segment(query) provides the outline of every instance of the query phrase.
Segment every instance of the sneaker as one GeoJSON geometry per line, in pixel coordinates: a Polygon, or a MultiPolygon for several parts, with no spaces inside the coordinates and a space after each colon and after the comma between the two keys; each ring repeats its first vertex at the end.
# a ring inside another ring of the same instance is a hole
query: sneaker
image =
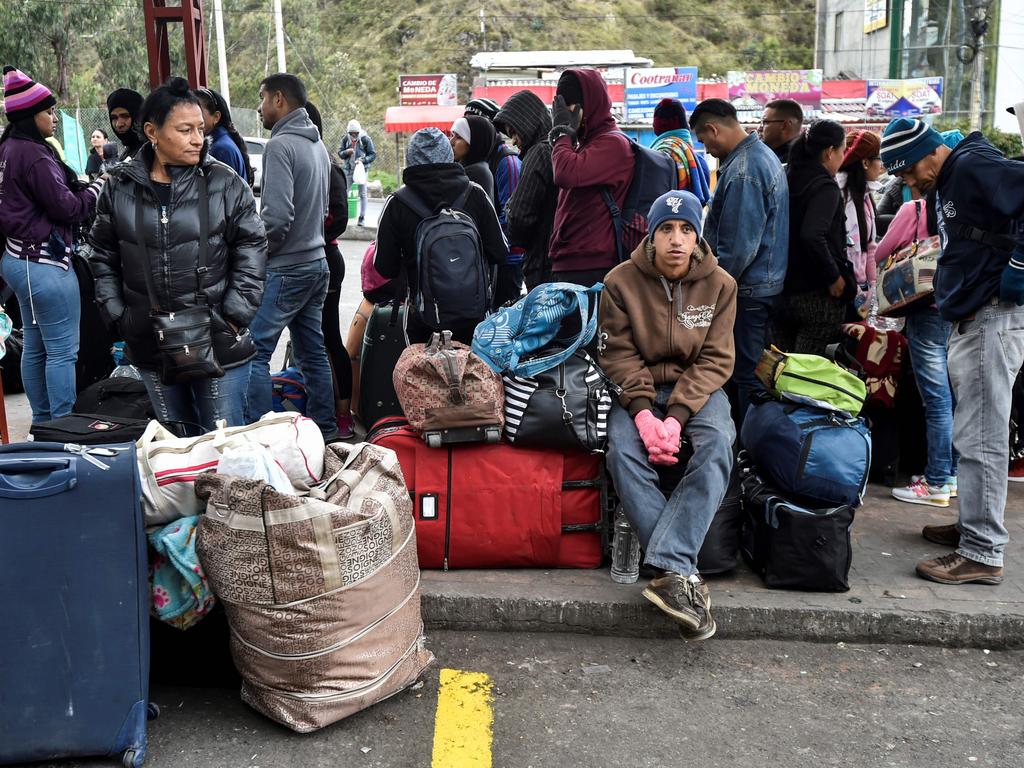
{"type": "Polygon", "coordinates": [[[355,425],[353,415],[338,415],[336,420],[338,431],[338,437],[342,440],[348,440],[355,437],[355,425]]]}
{"type": "Polygon", "coordinates": [[[357,222],[357,226],[362,227],[364,227],[364,219],[360,218],[359,218],[357,222]]]}
{"type": "Polygon", "coordinates": [[[690,642],[709,638],[716,633],[716,625],[710,611],[710,597],[708,588],[701,577],[695,574],[687,578],[675,573],[669,573],[659,578],[653,579],[642,592],[643,596],[652,602],[679,624],[682,636],[690,642]]]}
{"type": "Polygon", "coordinates": [[[944,556],[928,560],[923,560],[917,563],[916,571],[919,576],[925,579],[944,584],[957,585],[971,583],[994,585],[1000,584],[1003,579],[1003,568],[984,564],[969,559],[957,553],[952,553],[944,556]]]}
{"type": "Polygon", "coordinates": [[[928,505],[938,507],[949,507],[950,491],[948,485],[938,486],[932,486],[925,482],[922,477],[912,478],[912,484],[904,488],[892,488],[891,495],[898,500],[910,503],[928,505]]]}
{"type": "Polygon", "coordinates": [[[956,524],[948,524],[944,525],[935,525],[923,526],[922,533],[923,538],[930,542],[944,546],[955,548],[959,546],[960,538],[960,534],[956,524]]]}
{"type": "MultiPolygon", "coordinates": [[[[949,487],[950,495],[950,499],[957,498],[958,496],[958,480],[957,476],[948,476],[945,484],[949,487]]],[[[925,481],[925,475],[913,475],[911,478],[911,485],[916,483],[925,481]]]]}
{"type": "Polygon", "coordinates": [[[1011,462],[1009,466],[1008,477],[1008,482],[1024,482],[1024,457],[1011,462]]]}

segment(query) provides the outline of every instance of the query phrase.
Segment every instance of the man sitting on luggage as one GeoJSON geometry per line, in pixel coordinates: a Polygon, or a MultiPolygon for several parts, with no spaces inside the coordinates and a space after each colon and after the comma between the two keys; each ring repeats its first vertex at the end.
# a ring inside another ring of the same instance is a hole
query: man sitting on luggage
{"type": "Polygon", "coordinates": [[[732,373],[734,361],[733,329],[737,291],[735,280],[722,268],[701,235],[702,208],[697,198],[687,191],[673,191],[659,197],[649,212],[649,234],[629,259],[608,273],[600,308],[599,361],[606,374],[623,390],[610,415],[608,465],[624,512],[645,551],[645,564],[662,572],[643,590],[643,595],[681,625],[683,638],[694,641],[711,637],[715,631],[708,590],[697,570],[697,554],[726,491],[733,460],[732,447],[735,437],[729,402],[722,389],[732,373]],[[682,435],[692,444],[693,453],[682,479],[666,503],[655,466],[677,464],[682,435]]]}
{"type": "MultiPolygon", "coordinates": [[[[489,273],[491,265],[501,265],[506,262],[508,247],[494,208],[487,193],[478,185],[470,181],[462,165],[455,162],[450,140],[435,127],[418,130],[411,138],[406,151],[406,167],[403,173],[404,188],[412,192],[424,207],[434,212],[453,206],[466,194],[459,210],[471,218],[479,236],[480,249],[489,273]]],[[[379,275],[387,279],[397,278],[404,271],[407,278],[410,297],[415,301],[420,292],[417,250],[417,228],[424,218],[405,202],[401,192],[388,197],[380,217],[373,265],[379,275]]],[[[411,342],[427,342],[432,330],[415,311],[408,314],[408,335],[411,342]]],[[[486,308],[484,303],[475,319],[449,327],[455,340],[470,344],[476,324],[485,316],[486,308]]],[[[404,290],[401,280],[393,280],[397,290],[404,290]]],[[[444,269],[444,263],[431,268],[436,272],[444,269]]],[[[468,293],[473,286],[465,286],[468,293]]]]}

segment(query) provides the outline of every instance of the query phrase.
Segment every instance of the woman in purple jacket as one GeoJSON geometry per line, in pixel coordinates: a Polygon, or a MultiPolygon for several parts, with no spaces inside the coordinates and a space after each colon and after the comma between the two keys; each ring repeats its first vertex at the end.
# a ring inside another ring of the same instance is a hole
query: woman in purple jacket
{"type": "Polygon", "coordinates": [[[71,250],[74,243],[74,226],[92,216],[104,176],[87,186],[80,185],[74,172],[60,161],[45,140],[53,136],[57,123],[54,94],[11,66],[4,67],[4,107],[9,123],[0,137],[0,229],[6,238],[6,250],[0,258],[0,275],[12,287],[18,299],[24,325],[24,347],[21,373],[35,424],[70,414],[76,398],[75,367],[79,346],[80,295],[76,275],[71,266],[71,250]]]}

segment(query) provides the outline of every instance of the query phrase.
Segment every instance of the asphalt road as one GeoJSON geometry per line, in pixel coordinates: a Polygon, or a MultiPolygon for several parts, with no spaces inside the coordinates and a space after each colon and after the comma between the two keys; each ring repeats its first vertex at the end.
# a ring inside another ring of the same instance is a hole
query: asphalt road
{"type": "MultiPolygon", "coordinates": [[[[290,766],[459,768],[486,762],[436,761],[433,757],[439,674],[445,668],[487,673],[493,682],[493,765],[519,768],[641,766],[760,767],[953,768],[959,766],[1024,766],[1024,723],[1020,695],[1024,673],[1024,653],[915,647],[820,645],[805,643],[712,640],[701,644],[560,635],[476,635],[442,632],[428,638],[439,663],[425,675],[423,688],[405,692],[343,722],[313,734],[295,735],[243,706],[235,690],[157,687],[152,694],[164,712],[150,727],[150,768],[290,766]]],[[[108,761],[58,765],[114,765],[108,761]]]]}

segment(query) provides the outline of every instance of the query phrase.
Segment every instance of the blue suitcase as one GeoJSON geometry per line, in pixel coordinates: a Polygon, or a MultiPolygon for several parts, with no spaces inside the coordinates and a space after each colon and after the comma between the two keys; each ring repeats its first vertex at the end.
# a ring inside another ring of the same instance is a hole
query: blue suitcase
{"type": "Polygon", "coordinates": [[[23,443],[0,447],[0,639],[0,764],[100,755],[120,756],[124,766],[139,767],[145,759],[149,666],[147,557],[134,444],[84,447],[53,443],[23,443]]]}

